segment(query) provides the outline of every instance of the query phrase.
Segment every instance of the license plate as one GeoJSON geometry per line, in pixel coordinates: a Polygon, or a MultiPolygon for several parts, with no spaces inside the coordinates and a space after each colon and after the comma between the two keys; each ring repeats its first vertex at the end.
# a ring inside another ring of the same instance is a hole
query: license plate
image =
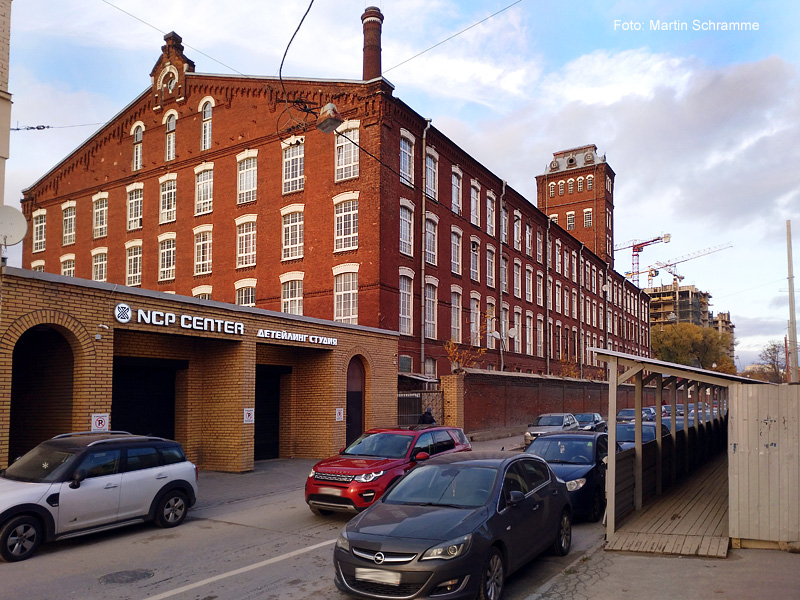
{"type": "Polygon", "coordinates": [[[338,488],[330,487],[319,487],[319,493],[322,494],[337,496],[342,496],[342,490],[338,488]]]}
{"type": "Polygon", "coordinates": [[[400,584],[400,573],[396,572],[375,569],[359,568],[355,568],[355,578],[359,580],[396,586],[400,584]]]}

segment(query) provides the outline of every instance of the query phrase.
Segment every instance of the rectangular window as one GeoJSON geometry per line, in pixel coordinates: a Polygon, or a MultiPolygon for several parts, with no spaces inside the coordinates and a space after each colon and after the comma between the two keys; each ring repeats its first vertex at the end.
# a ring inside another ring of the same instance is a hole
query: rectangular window
{"type": "Polygon", "coordinates": [[[508,210],[503,206],[501,213],[501,240],[504,244],[508,242],[508,229],[509,219],[508,210]]]}
{"type": "Polygon", "coordinates": [[[514,280],[513,284],[514,288],[514,296],[518,298],[522,297],[521,296],[522,278],[522,266],[518,263],[514,263],[514,280]]]}
{"type": "Polygon", "coordinates": [[[495,284],[495,270],[494,266],[495,258],[495,254],[493,250],[487,248],[486,255],[486,282],[488,286],[493,288],[495,284]]]}
{"type": "Polygon", "coordinates": [[[210,232],[202,232],[195,235],[195,254],[194,275],[200,275],[212,273],[212,233],[210,232]]]}
{"type": "Polygon", "coordinates": [[[282,258],[287,259],[302,258],[304,253],[304,212],[298,211],[283,215],[283,239],[282,258]]]}
{"type": "Polygon", "coordinates": [[[486,229],[487,233],[491,236],[495,236],[495,199],[492,197],[487,195],[486,206],[486,229]]]}
{"type": "Polygon", "coordinates": [[[255,287],[251,286],[247,286],[236,289],[236,304],[240,306],[255,306],[255,287]]]}
{"type": "Polygon", "coordinates": [[[479,281],[480,279],[479,267],[480,257],[480,246],[477,242],[473,241],[471,244],[470,263],[470,278],[475,281],[479,281]]]}
{"type": "Polygon", "coordinates": [[[561,268],[562,264],[561,257],[561,243],[558,239],[555,244],[555,269],[556,273],[561,273],[561,268]]]}
{"type": "Polygon", "coordinates": [[[399,298],[400,302],[399,309],[399,333],[407,335],[412,335],[412,278],[405,276],[400,276],[399,281],[399,298]]]}
{"type": "Polygon", "coordinates": [[[537,241],[537,245],[536,249],[537,255],[537,261],[542,264],[543,258],[543,237],[541,232],[537,231],[537,236],[536,234],[537,241]]]}
{"type": "Polygon", "coordinates": [[[407,206],[401,206],[399,214],[399,249],[401,253],[411,256],[413,255],[413,236],[412,221],[413,213],[407,206]]]}
{"type": "Polygon", "coordinates": [[[525,231],[525,251],[527,256],[532,256],[532,226],[527,223],[525,231]]]}
{"type": "Polygon", "coordinates": [[[540,307],[543,305],[544,293],[544,289],[543,276],[540,272],[537,276],[537,303],[540,307]]]}
{"type": "Polygon", "coordinates": [[[358,287],[358,274],[354,272],[339,273],[335,278],[334,285],[334,320],[340,322],[357,324],[358,320],[358,299],[357,295],[358,287]]]}
{"type": "Polygon", "coordinates": [[[513,339],[514,339],[514,351],[521,354],[522,344],[521,315],[519,312],[515,312],[514,317],[514,327],[516,334],[513,339]]]}
{"type": "Polygon", "coordinates": [[[170,118],[167,122],[167,130],[165,142],[165,161],[175,160],[175,120],[170,118]],[[172,128],[170,131],[170,123],[172,128]]]}
{"type": "Polygon", "coordinates": [[[238,162],[238,191],[237,202],[240,204],[256,200],[257,188],[257,159],[254,157],[250,157],[238,162]]]}
{"type": "Polygon", "coordinates": [[[282,312],[289,314],[299,315],[303,315],[303,280],[291,280],[283,283],[281,287],[282,312]]]}
{"type": "Polygon", "coordinates": [[[568,212],[566,216],[567,220],[566,222],[566,226],[567,230],[574,230],[575,228],[575,213],[573,212],[568,212]]]}
{"type": "Polygon", "coordinates": [[[495,305],[487,300],[486,317],[486,347],[489,349],[494,349],[496,339],[492,334],[495,330],[495,305]]]}
{"type": "Polygon", "coordinates": [[[176,221],[176,180],[169,180],[163,182],[160,187],[160,205],[159,224],[176,221]]]}
{"type": "Polygon", "coordinates": [[[479,189],[475,186],[471,186],[470,191],[470,213],[471,223],[477,226],[481,225],[480,224],[480,194],[479,189]]]}
{"type": "Polygon", "coordinates": [[[451,179],[451,208],[455,214],[461,215],[461,177],[457,174],[453,172],[451,179]]]}
{"type": "Polygon", "coordinates": [[[209,169],[196,174],[195,214],[195,215],[204,214],[212,211],[213,207],[213,169],[209,169]]]}
{"type": "Polygon", "coordinates": [[[425,189],[427,197],[434,200],[438,200],[438,187],[437,183],[438,161],[432,156],[429,153],[426,157],[425,166],[426,175],[425,180],[425,189]]]}
{"type": "Polygon", "coordinates": [[[500,272],[501,288],[502,292],[507,293],[508,291],[508,260],[504,255],[501,259],[501,267],[500,272]]]}
{"type": "Polygon", "coordinates": [[[436,318],[437,298],[437,288],[431,284],[425,284],[425,337],[427,338],[436,339],[437,320],[436,318]]]}
{"type": "Polygon", "coordinates": [[[336,134],[336,159],[335,180],[338,181],[358,177],[359,173],[359,155],[358,151],[359,133],[359,129],[352,129],[336,134]]]}
{"type": "Polygon", "coordinates": [[[63,213],[62,228],[62,245],[68,245],[76,243],[75,242],[76,209],[73,205],[64,209],[63,213]]]}
{"type": "Polygon", "coordinates": [[[556,282],[555,297],[555,310],[558,314],[562,312],[561,291],[561,286],[560,282],[556,282]]]}
{"type": "Polygon", "coordinates": [[[142,228],[143,200],[143,189],[135,189],[128,192],[127,219],[127,230],[129,231],[142,228]]]}
{"type": "Polygon", "coordinates": [[[451,295],[451,340],[456,343],[461,343],[461,294],[454,292],[451,295]]]}
{"type": "Polygon", "coordinates": [[[47,215],[38,215],[33,218],[33,252],[40,252],[45,249],[45,239],[47,231],[47,215]]]}
{"type": "Polygon", "coordinates": [[[519,217],[515,215],[515,218],[513,226],[513,234],[514,246],[515,250],[519,251],[521,250],[522,234],[522,225],[521,221],[519,217]]]}
{"type": "Polygon", "coordinates": [[[436,243],[437,233],[437,227],[436,222],[428,218],[425,223],[425,259],[428,264],[436,265],[437,263],[436,243]]]}
{"type": "Polygon", "coordinates": [[[127,251],[126,285],[131,286],[141,285],[142,252],[142,246],[131,246],[127,251]]]}
{"type": "Polygon", "coordinates": [[[283,194],[304,190],[304,144],[294,144],[283,149],[283,194]]]}
{"type": "Polygon", "coordinates": [[[246,222],[237,226],[237,267],[243,267],[254,266],[256,263],[256,222],[246,222]]]}
{"type": "Polygon", "coordinates": [[[410,140],[403,137],[400,138],[400,179],[402,183],[409,185],[413,185],[413,145],[410,140]]]}
{"type": "Polygon", "coordinates": [[[139,142],[134,144],[133,149],[133,166],[132,170],[135,171],[142,169],[142,144],[140,140],[139,142]]]}
{"type": "Polygon", "coordinates": [[[74,277],[75,273],[75,263],[74,259],[66,259],[61,264],[61,275],[66,276],[74,277]]]}
{"type": "Polygon", "coordinates": [[[159,242],[159,281],[171,280],[175,278],[175,254],[176,244],[174,239],[169,239],[159,242]]]}
{"type": "Polygon", "coordinates": [[[544,343],[544,324],[541,318],[537,320],[536,344],[537,350],[537,354],[539,357],[543,357],[544,343]]]}
{"type": "Polygon", "coordinates": [[[587,228],[591,228],[592,226],[592,209],[585,209],[584,212],[584,227],[587,228]]]}
{"type": "Polygon", "coordinates": [[[461,235],[456,232],[451,232],[451,272],[457,274],[461,275],[461,235]]]}
{"type": "Polygon", "coordinates": [[[94,255],[92,261],[92,279],[95,281],[106,281],[107,273],[107,253],[99,253],[94,255]]]}
{"type": "Polygon", "coordinates": [[[528,268],[526,270],[526,301],[532,304],[533,300],[533,273],[532,269],[528,268]]]}
{"type": "Polygon", "coordinates": [[[471,298],[470,321],[470,341],[473,346],[480,346],[480,301],[476,298],[471,298]]]}
{"type": "Polygon", "coordinates": [[[93,238],[105,237],[107,234],[107,213],[108,203],[107,199],[103,198],[95,201],[93,205],[93,238]]]}
{"type": "Polygon", "coordinates": [[[358,248],[358,200],[346,200],[335,205],[335,250],[349,250],[358,248]]]}

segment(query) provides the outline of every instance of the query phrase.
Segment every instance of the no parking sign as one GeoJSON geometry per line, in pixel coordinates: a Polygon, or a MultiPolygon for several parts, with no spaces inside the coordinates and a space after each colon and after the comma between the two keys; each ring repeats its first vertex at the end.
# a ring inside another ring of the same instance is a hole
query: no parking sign
{"type": "Polygon", "coordinates": [[[110,421],[109,417],[109,413],[96,413],[92,415],[92,432],[104,432],[109,431],[109,425],[110,421]]]}

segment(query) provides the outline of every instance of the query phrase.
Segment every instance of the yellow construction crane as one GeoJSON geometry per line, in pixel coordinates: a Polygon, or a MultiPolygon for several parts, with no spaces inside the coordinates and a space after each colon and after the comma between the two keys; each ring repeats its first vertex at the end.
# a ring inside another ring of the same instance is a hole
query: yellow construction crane
{"type": "Polygon", "coordinates": [[[632,248],[632,267],[630,272],[626,274],[626,278],[631,278],[638,288],[639,284],[639,256],[645,247],[649,245],[661,242],[668,243],[672,236],[668,233],[648,240],[632,240],[616,245],[614,249],[616,251],[628,248],[632,248]]]}

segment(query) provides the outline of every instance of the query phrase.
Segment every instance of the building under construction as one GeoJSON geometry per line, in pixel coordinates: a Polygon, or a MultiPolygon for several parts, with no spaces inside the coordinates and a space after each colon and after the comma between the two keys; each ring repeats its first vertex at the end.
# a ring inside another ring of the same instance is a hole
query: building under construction
{"type": "Polygon", "coordinates": [[[651,327],[676,323],[691,323],[703,327],[708,327],[712,324],[709,308],[710,293],[701,291],[694,286],[686,286],[666,285],[643,290],[651,297],[650,314],[651,327]]]}

